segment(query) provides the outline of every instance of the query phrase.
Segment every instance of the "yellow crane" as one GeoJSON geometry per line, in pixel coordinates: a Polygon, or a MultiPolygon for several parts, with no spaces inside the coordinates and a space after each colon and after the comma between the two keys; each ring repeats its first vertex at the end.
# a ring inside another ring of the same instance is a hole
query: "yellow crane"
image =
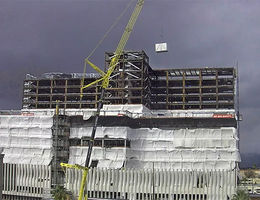
{"type": "MultiPolygon", "coordinates": [[[[85,59],[85,64],[84,73],[85,75],[86,69],[86,65],[88,64],[89,65],[100,74],[101,78],[98,79],[89,84],[85,85],[84,86],[84,74],[81,83],[81,89],[80,94],[82,99],[84,89],[99,83],[101,82],[101,93],[99,101],[98,100],[97,110],[91,135],[88,147],[88,151],[85,163],[85,166],[66,164],[67,163],[62,163],[60,164],[62,167],[78,169],[83,171],[81,182],[80,190],[78,200],[82,200],[84,195],[85,186],[87,177],[92,150],[94,144],[94,140],[97,127],[101,109],[102,109],[103,105],[103,101],[105,89],[108,87],[110,77],[118,63],[120,57],[123,53],[126,44],[129,38],[138,17],[142,9],[144,2],[144,0],[138,0],[135,7],[133,12],[126,27],[122,36],[115,51],[114,56],[111,60],[111,61],[107,70],[108,71],[104,71],[94,64],[87,59],[85,59]]],[[[85,199],[87,199],[87,195],[86,194],[85,199]]]]}
{"type": "Polygon", "coordinates": [[[106,88],[108,87],[110,75],[111,75],[117,65],[118,61],[124,50],[124,48],[129,38],[134,26],[137,19],[142,9],[144,2],[144,0],[138,0],[138,1],[134,10],[127,25],[121,38],[116,49],[115,54],[111,61],[107,71],[106,72],[102,70],[97,66],[91,62],[87,59],[84,61],[88,64],[101,75],[101,78],[87,85],[84,85],[84,76],[82,80],[81,94],[82,96],[83,89],[84,89],[93,85],[97,83],[102,82],[102,88],[106,88]]]}

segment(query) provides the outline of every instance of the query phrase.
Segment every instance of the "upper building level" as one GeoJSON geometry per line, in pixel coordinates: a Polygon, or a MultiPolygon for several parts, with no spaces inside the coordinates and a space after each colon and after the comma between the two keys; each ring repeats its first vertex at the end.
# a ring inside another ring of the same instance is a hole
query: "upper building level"
{"type": "MultiPolygon", "coordinates": [[[[110,86],[106,89],[105,98],[105,104],[141,104],[152,110],[161,110],[214,109],[235,109],[235,102],[237,78],[235,67],[215,68],[185,68],[177,69],[173,68],[167,69],[152,69],[149,65],[149,59],[144,51],[126,51],[121,57],[117,66],[110,79],[110,86]]],[[[84,89],[82,98],[80,94],[81,81],[83,74],[76,74],[50,73],[37,77],[27,75],[24,84],[23,108],[35,109],[50,108],[55,108],[58,101],[61,108],[96,108],[100,93],[100,85],[95,85],[92,87],[84,89]]],[[[86,74],[85,85],[95,80],[99,77],[97,74],[86,74]]],[[[105,68],[107,68],[114,53],[105,53],[105,68]]]]}

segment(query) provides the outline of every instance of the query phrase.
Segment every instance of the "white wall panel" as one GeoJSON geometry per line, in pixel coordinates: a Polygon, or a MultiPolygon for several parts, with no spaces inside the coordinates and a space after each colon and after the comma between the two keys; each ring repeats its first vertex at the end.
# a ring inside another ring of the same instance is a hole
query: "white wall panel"
{"type": "MultiPolygon", "coordinates": [[[[159,163],[155,166],[169,168],[180,169],[184,168],[189,169],[216,169],[231,169],[240,159],[239,153],[237,147],[237,131],[234,127],[224,128],[214,128],[180,129],[172,129],[146,128],[132,129],[128,127],[98,127],[97,131],[98,135],[97,138],[104,138],[106,134],[110,138],[123,138],[125,137],[130,140],[130,148],[107,148],[95,147],[92,158],[94,159],[98,159],[102,162],[109,160],[113,162],[117,162],[123,160],[131,167],[146,167],[151,168],[153,162],[159,163]]],[[[82,163],[86,155],[87,147],[71,147],[70,156],[70,163],[82,163]],[[75,152],[81,152],[78,154],[75,152]]],[[[89,136],[92,130],[92,127],[71,127],[72,137],[79,135],[89,136]]]]}

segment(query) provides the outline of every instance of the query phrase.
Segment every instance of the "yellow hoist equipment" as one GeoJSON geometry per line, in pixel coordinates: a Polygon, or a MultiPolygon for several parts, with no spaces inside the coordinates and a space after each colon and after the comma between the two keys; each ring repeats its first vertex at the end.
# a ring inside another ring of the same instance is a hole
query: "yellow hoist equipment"
{"type": "MultiPolygon", "coordinates": [[[[89,57],[90,57],[97,47],[93,50],[89,56],[85,60],[85,64],[84,68],[83,77],[81,81],[81,86],[80,95],[82,101],[83,93],[84,89],[99,83],[101,82],[101,93],[100,98],[98,102],[97,109],[93,126],[91,137],[88,146],[88,151],[85,163],[85,166],[76,165],[72,165],[64,163],[59,164],[63,167],[83,170],[80,189],[78,200],[82,200],[84,195],[85,187],[90,160],[96,131],[101,110],[103,106],[103,101],[105,89],[108,87],[110,77],[118,63],[120,57],[123,53],[126,44],[132,31],[138,17],[142,9],[145,0],[138,0],[134,10],[127,25],[115,51],[113,58],[112,58],[107,71],[101,69],[93,63],[89,61],[89,57]],[[85,85],[84,82],[86,70],[86,65],[89,65],[100,74],[101,78],[98,79],[89,84],[85,85]]],[[[106,35],[110,31],[127,9],[130,5],[133,0],[132,0],[124,11],[108,31],[97,46],[102,42],[106,35]]],[[[87,199],[87,195],[85,195],[85,199],[87,199]]]]}

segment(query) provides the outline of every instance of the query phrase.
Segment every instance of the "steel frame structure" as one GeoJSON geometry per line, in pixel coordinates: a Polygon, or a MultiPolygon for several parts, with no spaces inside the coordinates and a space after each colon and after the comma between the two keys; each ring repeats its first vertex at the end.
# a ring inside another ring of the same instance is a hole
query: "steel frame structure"
{"type": "MultiPolygon", "coordinates": [[[[162,69],[152,69],[149,65],[149,58],[144,51],[125,51],[120,57],[118,63],[110,77],[110,85],[105,91],[104,104],[143,104],[148,108],[157,110],[200,109],[234,109],[235,105],[237,76],[235,67],[216,68],[218,67],[210,68],[206,67],[202,68],[162,69]]],[[[97,108],[98,101],[100,97],[101,89],[101,84],[96,84],[84,89],[80,98],[81,78],[84,75],[63,74],[37,78],[28,77],[24,82],[24,87],[23,108],[41,109],[42,108],[55,108],[58,100],[60,108],[97,108]]],[[[100,76],[93,74],[89,74],[85,76],[84,82],[87,84],[97,80],[100,76]]],[[[114,54],[110,52],[105,52],[105,67],[107,68],[114,54]]]]}

